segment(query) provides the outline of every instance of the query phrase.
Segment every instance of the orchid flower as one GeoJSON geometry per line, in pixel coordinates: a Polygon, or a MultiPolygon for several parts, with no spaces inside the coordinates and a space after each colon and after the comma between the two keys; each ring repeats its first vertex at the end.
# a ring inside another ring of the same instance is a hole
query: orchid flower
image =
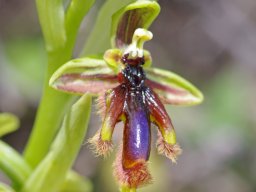
{"type": "Polygon", "coordinates": [[[156,145],[159,153],[164,155],[173,162],[176,162],[178,156],[182,151],[177,143],[175,131],[171,120],[163,104],[180,105],[186,106],[198,104],[203,101],[203,96],[200,91],[187,81],[174,73],[160,69],[155,68],[151,68],[152,61],[150,52],[142,48],[145,42],[152,39],[153,34],[147,29],[159,13],[160,9],[159,5],[155,1],[145,1],[136,2],[125,7],[116,13],[113,17],[113,22],[112,39],[113,49],[106,50],[105,55],[98,57],[85,57],[72,60],[65,64],[54,73],[50,81],[50,85],[55,89],[70,93],[81,95],[88,93],[92,94],[98,98],[99,111],[102,118],[102,126],[95,136],[89,140],[97,155],[107,156],[113,150],[112,137],[115,126],[118,122],[122,121],[124,125],[122,145],[121,145],[114,163],[114,176],[124,192],[127,189],[135,190],[139,187],[152,182],[152,177],[148,170],[147,163],[150,155],[151,139],[151,124],[155,124],[159,131],[157,143],[156,145]]]}

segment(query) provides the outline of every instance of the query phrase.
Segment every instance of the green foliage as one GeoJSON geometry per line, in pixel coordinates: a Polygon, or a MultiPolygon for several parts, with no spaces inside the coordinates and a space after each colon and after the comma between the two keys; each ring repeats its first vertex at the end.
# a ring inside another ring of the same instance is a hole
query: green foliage
{"type": "MultiPolygon", "coordinates": [[[[118,64],[114,64],[111,69],[108,64],[104,59],[103,54],[97,57],[85,57],[78,59],[73,59],[72,57],[78,32],[81,24],[85,16],[94,4],[94,0],[70,0],[65,8],[63,0],[36,0],[37,9],[44,39],[48,59],[48,63],[44,73],[46,73],[46,77],[43,84],[43,92],[42,97],[30,137],[24,152],[24,156],[21,155],[10,146],[0,140],[0,168],[8,177],[12,184],[12,188],[4,184],[0,183],[0,191],[13,192],[11,191],[32,192],[54,192],[58,191],[63,192],[67,191],[86,192],[92,191],[92,185],[89,181],[71,170],[87,131],[91,108],[91,94],[84,94],[80,99],[52,89],[48,84],[57,89],[59,84],[63,82],[61,78],[66,74],[87,75],[116,75],[117,71],[115,68],[118,64]]],[[[130,0],[107,0],[100,9],[95,25],[89,36],[82,52],[83,55],[93,54],[94,55],[102,53],[111,47],[110,43],[116,39],[122,39],[122,45],[130,44],[129,40],[135,29],[139,27],[148,28],[160,11],[159,5],[155,1],[142,0],[138,1],[130,0]],[[135,12],[140,20],[139,25],[124,17],[125,14],[134,14],[133,11],[139,9],[135,12]],[[121,31],[125,31],[125,33],[118,33],[121,31]],[[122,28],[119,26],[126,26],[122,28]]],[[[173,86],[179,89],[185,90],[189,96],[197,100],[193,104],[201,102],[203,98],[202,94],[191,84],[177,75],[156,69],[150,69],[147,63],[148,70],[153,79],[163,82],[168,86],[173,86]],[[159,76],[151,75],[154,73],[159,76]]],[[[13,115],[4,113],[0,115],[0,136],[4,135],[16,130],[19,125],[19,120],[13,115]]],[[[26,74],[33,74],[34,70],[41,73],[36,63],[26,60],[26,55],[14,55],[10,47],[9,54],[22,59],[16,59],[17,63],[22,63],[24,69],[26,74]]],[[[151,63],[150,52],[145,51],[147,57],[145,61],[151,63]]],[[[92,81],[86,79],[83,85],[92,83],[92,81]]],[[[136,191],[136,189],[123,189],[123,191],[136,191]]],[[[122,48],[113,43],[113,46],[117,46],[123,52],[122,48]]],[[[105,84],[107,80],[103,78],[102,83],[105,84]]],[[[33,51],[33,46],[26,45],[33,51]]],[[[72,79],[78,80],[75,84],[82,79],[72,79]]]]}
{"type": "Polygon", "coordinates": [[[3,183],[0,183],[0,192],[14,192],[14,190],[7,185],[3,183]]]}
{"type": "Polygon", "coordinates": [[[23,192],[37,191],[38,192],[54,192],[60,188],[66,177],[66,173],[71,167],[77,155],[84,138],[87,129],[90,113],[91,105],[90,96],[85,95],[77,101],[67,113],[64,119],[63,124],[57,136],[52,145],[50,150],[44,159],[40,163],[34,171],[26,183],[22,191],[23,192]]]}
{"type": "MultiPolygon", "coordinates": [[[[84,96],[77,102],[73,106],[70,111],[66,112],[74,99],[73,97],[56,91],[49,87],[48,83],[51,76],[61,65],[71,59],[80,24],[94,3],[94,0],[71,0],[65,9],[62,0],[37,0],[36,2],[40,22],[45,41],[48,59],[48,63],[46,71],[46,78],[44,82],[44,89],[33,129],[24,153],[25,160],[13,149],[2,141],[0,143],[0,168],[10,179],[16,191],[55,191],[70,191],[70,189],[83,192],[92,191],[91,183],[74,172],[69,172],[86,133],[88,120],[90,112],[90,96],[84,96]],[[65,113],[67,113],[62,127],[59,131],[59,126],[65,113]],[[55,138],[56,132],[59,135],[55,138]]],[[[105,29],[102,23],[106,26],[110,26],[111,16],[115,11],[131,1],[116,1],[112,7],[113,1],[108,0],[103,6],[99,14],[94,30],[98,34],[105,29]],[[108,15],[108,22],[104,22],[108,15]]],[[[35,58],[34,63],[30,61],[28,63],[24,54],[18,55],[12,51],[17,44],[9,44],[7,52],[11,58],[21,58],[14,62],[19,66],[23,65],[27,66],[24,73],[30,74],[33,67],[43,75],[42,70],[38,70],[37,64],[41,68],[40,63],[37,63],[35,58]]],[[[1,136],[16,130],[18,126],[18,122],[17,118],[9,114],[0,114],[0,132],[1,136]]],[[[100,52],[100,48],[104,46],[109,40],[109,36],[103,36],[102,41],[93,41],[94,31],[87,40],[87,44],[93,43],[94,47],[93,54],[100,52]]],[[[0,191],[12,191],[12,189],[4,184],[0,184],[0,191]]],[[[27,43],[26,46],[32,45],[29,48],[34,45],[27,43]]],[[[31,51],[38,50],[33,48],[31,51]]]]}
{"type": "Polygon", "coordinates": [[[31,165],[33,167],[37,166],[40,161],[44,158],[47,153],[61,122],[66,110],[70,105],[72,97],[67,95],[62,94],[51,89],[48,85],[49,78],[55,70],[72,57],[73,50],[78,29],[83,18],[89,10],[93,1],[90,0],[86,1],[80,1],[84,4],[84,9],[81,9],[77,4],[81,2],[79,1],[72,0],[66,10],[63,5],[63,2],[58,1],[38,0],[37,3],[39,18],[44,36],[48,55],[47,75],[44,84],[44,92],[39,107],[39,109],[33,129],[32,134],[25,150],[25,158],[31,165]],[[49,126],[45,126],[45,121],[49,126]],[[74,23],[70,21],[74,19],[74,23]],[[49,115],[49,111],[51,111],[51,115],[49,115]],[[44,143],[44,145],[40,144],[44,143]]]}
{"type": "Polygon", "coordinates": [[[0,137],[1,137],[18,129],[19,125],[19,121],[17,117],[11,114],[7,113],[4,113],[0,114],[0,137]]]}
{"type": "Polygon", "coordinates": [[[11,179],[15,188],[15,189],[19,189],[24,184],[31,173],[31,169],[20,155],[11,147],[2,141],[0,141],[0,167],[3,172],[11,179]]]}
{"type": "Polygon", "coordinates": [[[65,180],[60,187],[60,192],[67,192],[71,191],[80,192],[88,192],[92,191],[93,187],[90,181],[84,178],[76,173],[72,171],[71,171],[67,173],[66,180],[65,180]]]}

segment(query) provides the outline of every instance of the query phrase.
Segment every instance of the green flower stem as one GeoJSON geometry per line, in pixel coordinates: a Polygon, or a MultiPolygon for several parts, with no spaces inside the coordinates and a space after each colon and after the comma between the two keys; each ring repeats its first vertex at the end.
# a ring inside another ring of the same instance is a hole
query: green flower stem
{"type": "Polygon", "coordinates": [[[77,33],[79,29],[81,23],[84,17],[88,12],[92,6],[94,4],[95,0],[72,0],[66,12],[66,19],[65,21],[66,31],[68,39],[67,47],[69,47],[73,49],[73,47],[75,43],[77,33]]]}
{"type": "Polygon", "coordinates": [[[29,139],[29,141],[25,150],[25,158],[30,165],[34,167],[42,160],[47,153],[50,145],[59,127],[61,121],[66,110],[67,105],[72,97],[69,95],[58,92],[54,90],[48,86],[48,81],[54,71],[62,64],[66,62],[70,58],[70,54],[63,54],[63,56],[55,54],[54,56],[49,55],[49,60],[47,77],[44,83],[44,91],[39,107],[33,129],[32,133],[29,139]]]}
{"type": "Polygon", "coordinates": [[[25,150],[25,157],[28,163],[34,168],[44,157],[47,153],[50,145],[58,129],[64,114],[71,100],[72,96],[58,92],[48,86],[48,82],[52,74],[64,63],[71,59],[73,49],[75,42],[78,29],[83,18],[93,4],[94,0],[73,0],[67,9],[67,13],[65,17],[64,7],[61,0],[37,0],[37,7],[40,21],[45,40],[48,53],[48,69],[45,81],[43,94],[37,114],[31,137],[30,138],[25,150]]]}
{"type": "Polygon", "coordinates": [[[76,102],[68,112],[64,119],[63,124],[56,138],[53,143],[49,152],[45,158],[41,162],[37,167],[25,184],[24,189],[23,187],[22,192],[56,192],[61,186],[65,180],[67,171],[70,169],[77,155],[87,130],[90,115],[91,107],[91,96],[87,95],[84,95],[76,102]]]}
{"type": "Polygon", "coordinates": [[[0,168],[11,180],[12,181],[15,188],[20,188],[29,176],[31,173],[31,169],[20,155],[11,147],[7,145],[7,144],[0,140],[0,168]]]}
{"type": "Polygon", "coordinates": [[[124,192],[136,192],[136,188],[129,188],[125,186],[121,187],[121,190],[119,191],[124,192]]]}
{"type": "Polygon", "coordinates": [[[65,45],[67,38],[65,30],[65,11],[63,5],[63,1],[61,0],[36,0],[37,8],[40,22],[44,36],[46,47],[48,52],[53,52],[57,50],[61,50],[65,45]]]}

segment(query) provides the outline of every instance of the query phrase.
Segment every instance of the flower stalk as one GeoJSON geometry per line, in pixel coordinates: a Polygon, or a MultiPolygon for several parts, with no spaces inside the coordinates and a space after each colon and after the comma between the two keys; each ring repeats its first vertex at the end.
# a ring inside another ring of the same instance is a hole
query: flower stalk
{"type": "Polygon", "coordinates": [[[40,21],[45,39],[45,42],[48,55],[48,61],[46,77],[44,83],[43,95],[40,103],[32,133],[24,153],[26,159],[33,168],[44,158],[48,151],[50,145],[53,140],[55,135],[58,130],[66,110],[70,106],[72,97],[56,91],[52,89],[48,86],[48,82],[51,76],[61,65],[69,60],[72,56],[74,46],[78,30],[83,19],[93,4],[95,0],[80,0],[82,1],[72,0],[69,5],[66,12],[65,11],[63,3],[61,0],[37,0],[36,2],[40,21]],[[40,144],[44,142],[44,146],[40,144]]]}

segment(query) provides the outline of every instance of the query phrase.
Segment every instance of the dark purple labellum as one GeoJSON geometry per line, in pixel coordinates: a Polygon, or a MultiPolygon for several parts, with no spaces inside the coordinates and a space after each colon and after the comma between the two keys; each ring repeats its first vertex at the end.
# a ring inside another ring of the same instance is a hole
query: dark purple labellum
{"type": "Polygon", "coordinates": [[[125,114],[126,118],[124,132],[123,160],[123,164],[124,168],[128,168],[142,161],[148,160],[150,152],[150,125],[149,114],[147,110],[143,100],[143,96],[141,92],[128,91],[126,97],[125,114]]]}

